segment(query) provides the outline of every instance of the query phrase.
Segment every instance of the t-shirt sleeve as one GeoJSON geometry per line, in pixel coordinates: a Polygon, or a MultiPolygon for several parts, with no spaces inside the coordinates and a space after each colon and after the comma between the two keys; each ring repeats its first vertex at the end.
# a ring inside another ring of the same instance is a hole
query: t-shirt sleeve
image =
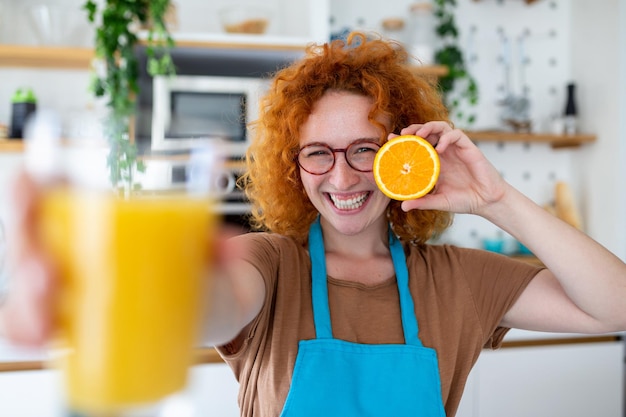
{"type": "Polygon", "coordinates": [[[501,345],[504,337],[509,329],[499,325],[504,316],[517,300],[530,282],[543,268],[499,254],[480,250],[455,248],[459,261],[463,266],[463,276],[472,295],[477,313],[483,330],[485,348],[498,349],[501,345]]]}

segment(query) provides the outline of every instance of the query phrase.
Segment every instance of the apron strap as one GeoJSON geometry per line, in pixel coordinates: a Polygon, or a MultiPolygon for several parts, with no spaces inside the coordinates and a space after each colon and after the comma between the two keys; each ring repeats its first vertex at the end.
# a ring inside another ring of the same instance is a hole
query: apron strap
{"type": "MultiPolygon", "coordinates": [[[[309,235],[309,253],[312,271],[312,300],[316,339],[333,339],[329,306],[327,278],[324,244],[320,222],[320,216],[311,224],[309,235]]],[[[390,227],[389,232],[389,244],[396,277],[399,294],[402,321],[405,343],[409,345],[422,346],[418,336],[418,326],[414,311],[414,305],[409,288],[409,276],[403,246],[390,227]]]]}
{"type": "Polygon", "coordinates": [[[330,315],[328,298],[327,277],[324,246],[322,233],[320,223],[320,216],[311,224],[309,236],[309,253],[312,269],[312,298],[314,321],[316,334],[316,338],[321,339],[333,339],[330,315]]]}
{"type": "Polygon", "coordinates": [[[408,271],[404,249],[401,243],[394,233],[390,225],[389,230],[389,244],[396,277],[399,294],[401,311],[402,322],[404,333],[405,343],[409,345],[422,346],[418,336],[418,325],[415,313],[413,300],[409,288],[409,278],[408,271]]]}

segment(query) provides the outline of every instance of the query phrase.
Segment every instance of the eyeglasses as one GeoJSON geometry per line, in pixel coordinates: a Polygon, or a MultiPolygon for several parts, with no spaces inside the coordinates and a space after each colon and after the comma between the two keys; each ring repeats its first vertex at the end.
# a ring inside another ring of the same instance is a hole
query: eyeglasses
{"type": "Polygon", "coordinates": [[[305,171],[314,175],[322,175],[330,171],[334,166],[336,160],[335,153],[344,153],[348,165],[355,170],[361,172],[371,172],[373,168],[373,164],[375,156],[381,145],[372,140],[363,139],[351,143],[347,148],[341,149],[334,149],[326,144],[316,143],[307,145],[299,150],[296,156],[296,160],[299,166],[305,171]]]}

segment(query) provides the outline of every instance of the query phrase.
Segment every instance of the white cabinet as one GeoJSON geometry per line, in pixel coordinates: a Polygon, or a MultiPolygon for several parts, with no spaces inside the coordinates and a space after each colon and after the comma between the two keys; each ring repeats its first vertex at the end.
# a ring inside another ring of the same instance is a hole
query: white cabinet
{"type": "Polygon", "coordinates": [[[43,371],[32,371],[4,372],[0,373],[0,415],[9,417],[61,417],[61,381],[58,372],[50,370],[43,371]]]}
{"type": "MultiPolygon", "coordinates": [[[[0,372],[0,416],[13,417],[63,417],[62,382],[60,372],[51,370],[34,371],[0,372]]],[[[231,371],[226,364],[207,364],[195,366],[191,371],[189,387],[186,393],[192,404],[197,416],[239,417],[239,410],[237,401],[238,385],[231,371]]]]}
{"type": "Polygon", "coordinates": [[[484,351],[471,374],[457,417],[587,417],[591,416],[614,417],[623,417],[624,377],[624,343],[617,341],[597,343],[574,343],[536,346],[503,348],[496,351],[484,351]]]}
{"type": "MultiPolygon", "coordinates": [[[[63,383],[60,371],[52,369],[41,369],[51,358],[51,352],[44,349],[17,347],[0,338],[0,417],[66,417],[63,413],[63,383]]],[[[227,364],[222,361],[213,349],[204,348],[197,351],[198,364],[190,369],[188,385],[183,394],[196,411],[195,416],[239,417],[239,410],[237,401],[239,385],[227,364]]],[[[185,417],[186,415],[175,414],[175,417],[185,417]]]]}

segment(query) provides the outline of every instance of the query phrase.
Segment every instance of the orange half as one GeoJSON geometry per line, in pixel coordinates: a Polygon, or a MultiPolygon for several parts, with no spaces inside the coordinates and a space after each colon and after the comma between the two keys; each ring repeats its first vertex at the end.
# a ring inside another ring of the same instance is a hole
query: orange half
{"type": "Polygon", "coordinates": [[[407,200],[420,198],[430,192],[434,187],[438,179],[440,170],[440,162],[438,154],[432,145],[426,139],[413,135],[402,135],[394,138],[385,143],[378,151],[374,160],[373,170],[374,178],[379,188],[386,196],[396,200],[407,200]]]}

